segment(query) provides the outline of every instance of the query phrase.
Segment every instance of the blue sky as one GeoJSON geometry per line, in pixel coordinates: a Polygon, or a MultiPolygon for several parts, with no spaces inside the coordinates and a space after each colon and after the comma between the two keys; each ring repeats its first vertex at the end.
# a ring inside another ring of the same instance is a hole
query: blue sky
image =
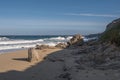
{"type": "Polygon", "coordinates": [[[0,35],[60,35],[58,34],[65,35],[69,35],[78,33],[83,34],[89,34],[103,32],[105,29],[107,24],[113,20],[119,18],[120,16],[120,0],[0,0],[0,35]]]}

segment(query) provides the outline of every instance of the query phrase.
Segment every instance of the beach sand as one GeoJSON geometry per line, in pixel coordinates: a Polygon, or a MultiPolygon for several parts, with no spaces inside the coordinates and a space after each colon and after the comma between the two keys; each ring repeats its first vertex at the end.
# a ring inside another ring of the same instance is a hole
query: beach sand
{"type": "Polygon", "coordinates": [[[58,50],[60,49],[46,49],[42,50],[38,50],[40,58],[41,59],[37,62],[29,62],[27,61],[28,53],[27,55],[28,51],[29,50],[21,50],[13,52],[0,54],[0,72],[6,72],[11,70],[22,71],[23,71],[32,66],[35,65],[43,60],[44,57],[53,52],[58,50]]]}
{"type": "Polygon", "coordinates": [[[74,52],[79,50],[75,49],[62,49],[56,48],[54,49],[48,49],[38,50],[40,58],[41,59],[37,62],[28,62],[27,59],[27,50],[22,50],[14,52],[3,54],[0,55],[0,80],[120,80],[120,72],[117,70],[97,70],[89,68],[83,69],[79,67],[75,61],[82,55],[75,55],[71,54],[74,53],[74,52]]]}

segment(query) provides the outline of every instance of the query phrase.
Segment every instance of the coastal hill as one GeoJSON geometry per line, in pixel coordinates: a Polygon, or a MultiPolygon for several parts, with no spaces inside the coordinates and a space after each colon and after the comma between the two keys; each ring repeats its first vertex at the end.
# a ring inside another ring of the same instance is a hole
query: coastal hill
{"type": "Polygon", "coordinates": [[[108,24],[104,33],[102,34],[100,39],[104,42],[107,42],[105,41],[112,43],[113,44],[117,44],[115,45],[120,46],[120,18],[118,19],[117,19],[108,24]]]}

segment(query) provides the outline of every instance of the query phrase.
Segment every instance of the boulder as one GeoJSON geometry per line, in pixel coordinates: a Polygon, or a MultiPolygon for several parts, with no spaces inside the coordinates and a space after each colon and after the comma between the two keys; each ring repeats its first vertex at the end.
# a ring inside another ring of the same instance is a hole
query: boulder
{"type": "Polygon", "coordinates": [[[77,35],[74,35],[72,39],[69,39],[71,40],[67,42],[68,46],[73,45],[82,45],[83,43],[83,36],[79,34],[75,34],[77,35]]]}
{"type": "Polygon", "coordinates": [[[38,61],[39,60],[39,56],[37,51],[33,48],[29,48],[28,51],[28,60],[29,62],[38,61]]]}

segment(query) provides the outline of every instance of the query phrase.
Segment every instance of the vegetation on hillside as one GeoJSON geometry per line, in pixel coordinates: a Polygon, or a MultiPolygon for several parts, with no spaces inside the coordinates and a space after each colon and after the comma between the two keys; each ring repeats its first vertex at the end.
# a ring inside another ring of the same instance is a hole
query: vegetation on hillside
{"type": "Polygon", "coordinates": [[[116,23],[116,25],[114,25],[109,29],[108,29],[101,35],[100,40],[103,42],[109,42],[113,44],[117,44],[115,45],[120,46],[120,23],[116,23]]]}

